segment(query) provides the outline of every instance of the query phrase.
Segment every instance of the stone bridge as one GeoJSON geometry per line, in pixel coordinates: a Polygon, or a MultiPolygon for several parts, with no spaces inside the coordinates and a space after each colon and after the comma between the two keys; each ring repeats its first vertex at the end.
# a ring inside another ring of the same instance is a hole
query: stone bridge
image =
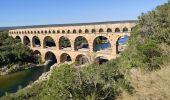
{"type": "Polygon", "coordinates": [[[9,31],[9,35],[26,45],[30,47],[34,52],[36,55],[41,57],[42,61],[54,59],[53,60],[57,63],[71,62],[71,63],[75,62],[79,65],[87,63],[91,63],[95,61],[97,62],[110,60],[116,58],[119,53],[120,53],[118,41],[123,37],[126,36],[130,36],[130,33],[133,27],[135,26],[136,22],[134,21],[114,21],[110,22],[105,22],[89,23],[67,24],[45,25],[31,26],[27,26],[19,27],[15,29],[9,31]]]}

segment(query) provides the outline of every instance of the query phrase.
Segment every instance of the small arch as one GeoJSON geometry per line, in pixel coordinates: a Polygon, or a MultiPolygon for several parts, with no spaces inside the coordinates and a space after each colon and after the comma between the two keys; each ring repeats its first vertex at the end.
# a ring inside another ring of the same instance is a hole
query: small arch
{"type": "Polygon", "coordinates": [[[126,27],[124,27],[123,30],[123,32],[128,32],[128,28],[126,27]]]}
{"type": "Polygon", "coordinates": [[[47,30],[45,30],[45,34],[49,33],[47,31],[47,30]]]}
{"type": "Polygon", "coordinates": [[[100,56],[96,58],[94,62],[96,65],[101,65],[109,61],[109,60],[102,56],[100,56]]]}
{"type": "Polygon", "coordinates": [[[77,52],[79,50],[84,50],[82,51],[86,50],[85,51],[89,49],[89,45],[87,39],[86,38],[82,36],[79,36],[75,39],[74,44],[74,48],[77,52]]]}
{"type": "Polygon", "coordinates": [[[125,47],[126,49],[127,43],[129,36],[125,35],[123,36],[118,38],[116,42],[116,54],[120,54],[123,50],[124,52],[125,47]]]}
{"type": "Polygon", "coordinates": [[[55,32],[57,31],[53,30],[53,34],[57,33],[55,32]]]}
{"type": "Polygon", "coordinates": [[[60,30],[57,30],[57,33],[60,33],[60,30]]]}
{"type": "Polygon", "coordinates": [[[52,37],[48,36],[46,36],[43,41],[44,47],[45,48],[57,47],[56,46],[55,42],[52,37]]]}
{"type": "Polygon", "coordinates": [[[64,54],[61,54],[60,59],[60,63],[63,63],[67,62],[67,63],[72,61],[72,60],[69,54],[65,53],[62,53],[64,54]]]}
{"type": "Polygon", "coordinates": [[[60,36],[59,43],[59,47],[60,51],[62,49],[68,50],[71,50],[71,43],[69,39],[67,37],[63,36],[61,38],[60,36]]]}
{"type": "Polygon", "coordinates": [[[14,38],[18,41],[16,42],[21,42],[21,38],[18,36],[17,36],[14,38]]]}
{"type": "Polygon", "coordinates": [[[93,51],[99,51],[103,50],[101,51],[106,50],[105,52],[108,53],[106,52],[111,52],[109,51],[113,49],[111,49],[111,44],[109,40],[107,40],[109,39],[103,36],[99,36],[95,38],[93,42],[93,51]]]}
{"type": "Polygon", "coordinates": [[[79,33],[82,33],[82,31],[83,30],[79,29],[79,33]]]}
{"type": "Polygon", "coordinates": [[[112,32],[112,30],[113,29],[109,28],[108,27],[107,32],[112,32]]]}
{"type": "Polygon", "coordinates": [[[34,47],[40,47],[41,46],[40,39],[36,36],[35,35],[32,39],[33,48],[34,47]]]}
{"type": "Polygon", "coordinates": [[[65,30],[62,30],[62,33],[65,33],[65,30]]]}
{"type": "Polygon", "coordinates": [[[104,31],[101,27],[99,30],[99,33],[105,32],[104,31]]]}
{"type": "Polygon", "coordinates": [[[89,33],[89,30],[87,29],[85,29],[85,33],[89,33]]]}
{"type": "Polygon", "coordinates": [[[73,33],[77,33],[75,29],[74,28],[73,33]]]}
{"type": "Polygon", "coordinates": [[[31,46],[30,41],[30,39],[26,36],[24,36],[23,41],[24,44],[28,46],[31,46]]]}
{"type": "Polygon", "coordinates": [[[93,28],[91,32],[93,33],[96,33],[96,30],[94,29],[93,28]]]}
{"type": "Polygon", "coordinates": [[[40,34],[40,31],[38,31],[38,34],[40,34]]]}
{"type": "Polygon", "coordinates": [[[36,31],[34,31],[34,34],[36,34],[36,31]]]}
{"type": "Polygon", "coordinates": [[[69,29],[67,32],[68,34],[72,32],[70,31],[69,29]]]}
{"type": "Polygon", "coordinates": [[[51,33],[50,29],[48,33],[50,34],[51,33]]]}
{"type": "Polygon", "coordinates": [[[44,33],[42,29],[41,33],[44,33]]]}
{"type": "Polygon", "coordinates": [[[77,56],[75,60],[76,65],[78,66],[82,65],[89,64],[89,60],[88,59],[85,55],[81,54],[77,56]]]}
{"type": "Polygon", "coordinates": [[[116,27],[115,32],[120,32],[120,30],[121,29],[117,28],[116,27]]]}
{"type": "Polygon", "coordinates": [[[52,65],[56,63],[57,63],[57,59],[54,53],[50,51],[48,51],[45,55],[45,61],[49,64],[47,65],[52,65]]]}

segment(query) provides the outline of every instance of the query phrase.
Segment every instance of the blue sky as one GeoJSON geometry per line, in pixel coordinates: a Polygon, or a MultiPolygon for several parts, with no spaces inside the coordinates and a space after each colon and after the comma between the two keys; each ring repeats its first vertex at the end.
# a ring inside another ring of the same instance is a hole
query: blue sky
{"type": "Polygon", "coordinates": [[[15,26],[30,25],[51,24],[59,24],[70,23],[91,22],[109,21],[124,20],[136,20],[139,15],[143,12],[148,12],[146,11],[152,10],[158,5],[163,4],[167,2],[167,0],[1,0],[0,3],[0,27],[9,26],[15,26]]]}

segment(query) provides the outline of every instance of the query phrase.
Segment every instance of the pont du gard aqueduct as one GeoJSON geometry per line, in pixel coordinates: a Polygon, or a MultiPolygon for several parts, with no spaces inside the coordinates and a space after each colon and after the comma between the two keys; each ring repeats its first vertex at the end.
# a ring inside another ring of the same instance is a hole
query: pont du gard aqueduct
{"type": "Polygon", "coordinates": [[[42,61],[51,60],[58,64],[60,63],[69,62],[74,63],[76,61],[77,65],[81,65],[94,62],[98,62],[100,64],[109,60],[116,58],[126,46],[126,43],[132,29],[135,25],[137,21],[129,20],[127,21],[115,21],[105,22],[87,23],[65,24],[44,25],[28,26],[16,27],[15,29],[9,30],[9,35],[21,42],[25,45],[29,46],[34,52],[35,55],[40,57],[42,61]]]}

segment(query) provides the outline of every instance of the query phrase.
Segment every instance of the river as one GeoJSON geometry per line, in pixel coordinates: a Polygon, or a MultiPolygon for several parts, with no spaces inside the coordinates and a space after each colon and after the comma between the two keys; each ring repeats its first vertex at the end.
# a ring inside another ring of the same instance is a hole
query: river
{"type": "Polygon", "coordinates": [[[31,83],[32,82],[36,81],[42,74],[43,73],[49,71],[50,67],[48,66],[49,67],[45,66],[40,66],[42,67],[35,67],[28,69],[18,72],[14,73],[8,75],[0,76],[0,97],[5,95],[5,93],[13,93],[17,92],[17,90],[25,87],[31,83]]]}

